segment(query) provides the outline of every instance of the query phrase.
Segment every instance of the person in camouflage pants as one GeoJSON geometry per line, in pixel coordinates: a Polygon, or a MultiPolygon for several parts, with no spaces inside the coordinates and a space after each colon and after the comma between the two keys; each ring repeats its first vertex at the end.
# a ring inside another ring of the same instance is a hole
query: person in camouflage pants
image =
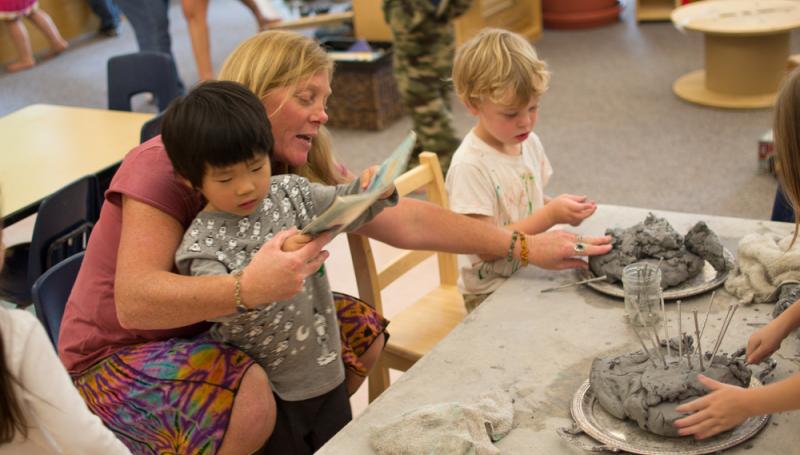
{"type": "Polygon", "coordinates": [[[450,79],[454,54],[454,33],[451,20],[468,10],[472,0],[384,0],[384,13],[394,36],[394,71],[403,101],[412,116],[413,126],[419,137],[415,152],[430,151],[437,154],[444,170],[448,168],[451,156],[460,143],[453,128],[449,97],[452,89],[450,79]]]}

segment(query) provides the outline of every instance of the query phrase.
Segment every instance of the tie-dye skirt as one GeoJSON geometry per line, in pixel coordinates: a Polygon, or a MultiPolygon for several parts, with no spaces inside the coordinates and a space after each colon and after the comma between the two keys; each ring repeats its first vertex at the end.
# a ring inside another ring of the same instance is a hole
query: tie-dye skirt
{"type": "MultiPolygon", "coordinates": [[[[172,339],[129,346],[113,354],[73,379],[76,386],[91,410],[136,454],[215,454],[227,428],[234,399],[244,373],[255,361],[235,347],[214,341],[206,333],[192,339],[172,339]]],[[[342,343],[342,357],[348,371],[363,376],[368,373],[359,358],[385,329],[388,321],[363,301],[345,294],[334,293],[342,343]]]]}
{"type": "Polygon", "coordinates": [[[246,369],[255,362],[241,351],[231,346],[216,342],[205,334],[192,339],[173,339],[129,346],[108,357],[74,379],[74,383],[88,405],[132,452],[138,454],[212,454],[216,452],[227,428],[234,398],[246,369]]]}

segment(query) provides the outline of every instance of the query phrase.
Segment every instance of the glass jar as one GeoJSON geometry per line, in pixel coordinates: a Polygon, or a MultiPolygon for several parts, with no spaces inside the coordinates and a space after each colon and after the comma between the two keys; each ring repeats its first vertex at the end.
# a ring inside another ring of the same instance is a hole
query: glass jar
{"type": "Polygon", "coordinates": [[[660,320],[660,309],[662,292],[661,283],[661,270],[654,265],[644,262],[638,262],[627,266],[623,269],[622,280],[624,292],[625,312],[626,319],[629,323],[641,326],[652,326],[660,320]]]}

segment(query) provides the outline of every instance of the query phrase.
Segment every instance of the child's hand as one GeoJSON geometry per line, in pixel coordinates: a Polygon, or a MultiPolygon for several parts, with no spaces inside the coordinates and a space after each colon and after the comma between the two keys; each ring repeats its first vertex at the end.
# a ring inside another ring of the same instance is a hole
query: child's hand
{"type": "Polygon", "coordinates": [[[281,246],[281,250],[285,252],[290,252],[297,251],[305,245],[311,242],[314,239],[311,236],[297,233],[290,236],[286,240],[281,246]]]}
{"type": "Polygon", "coordinates": [[[679,429],[678,433],[683,436],[694,435],[696,439],[704,439],[739,425],[749,416],[746,409],[747,393],[745,389],[727,384],[721,383],[702,375],[698,375],[698,379],[704,386],[710,390],[709,394],[677,407],[676,411],[680,413],[693,413],[688,416],[675,421],[674,425],[679,429]]]}
{"type": "Polygon", "coordinates": [[[775,319],[765,326],[754,332],[749,338],[746,351],[746,360],[748,364],[757,364],[780,348],[782,341],[788,333],[783,326],[780,319],[775,319]]]}
{"type": "Polygon", "coordinates": [[[563,194],[551,200],[544,206],[550,211],[552,224],[568,224],[575,226],[580,225],[582,221],[590,216],[596,211],[597,207],[595,201],[587,200],[587,196],[583,196],[563,194]]]}
{"type": "MultiPolygon", "coordinates": [[[[359,178],[361,183],[361,190],[363,191],[367,189],[372,183],[372,181],[378,169],[378,165],[374,165],[363,171],[359,178]]],[[[380,199],[385,199],[389,197],[395,192],[395,187],[392,183],[385,192],[381,194],[380,199]]]]}

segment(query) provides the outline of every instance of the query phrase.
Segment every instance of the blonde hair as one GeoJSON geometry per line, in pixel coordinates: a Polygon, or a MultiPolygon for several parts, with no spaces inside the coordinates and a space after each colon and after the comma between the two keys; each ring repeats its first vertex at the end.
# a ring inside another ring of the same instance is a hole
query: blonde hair
{"type": "Polygon", "coordinates": [[[774,145],[779,166],[777,172],[782,189],[794,211],[795,219],[795,231],[790,247],[794,244],[798,234],[798,227],[800,227],[800,134],[798,130],[800,126],[800,69],[796,69],[785,79],[776,101],[773,130],[774,134],[774,145]]]}
{"type": "Polygon", "coordinates": [[[532,96],[540,96],[547,90],[550,74],[544,61],[539,59],[535,50],[531,44],[518,34],[504,30],[492,28],[486,28],[462,45],[457,51],[454,63],[453,76],[455,91],[462,102],[473,105],[482,101],[487,101],[503,105],[516,106],[526,105],[532,96]]]}
{"type": "MultiPolygon", "coordinates": [[[[237,82],[247,87],[262,99],[271,91],[276,89],[296,86],[301,82],[325,71],[330,79],[333,74],[333,62],[323,48],[314,40],[294,32],[288,31],[274,30],[260,33],[244,41],[226,58],[217,79],[237,82]]],[[[296,167],[275,161],[273,153],[273,173],[294,173],[318,182],[330,184],[340,183],[345,179],[335,167],[329,132],[323,126],[313,141],[306,165],[296,167]]]]}

